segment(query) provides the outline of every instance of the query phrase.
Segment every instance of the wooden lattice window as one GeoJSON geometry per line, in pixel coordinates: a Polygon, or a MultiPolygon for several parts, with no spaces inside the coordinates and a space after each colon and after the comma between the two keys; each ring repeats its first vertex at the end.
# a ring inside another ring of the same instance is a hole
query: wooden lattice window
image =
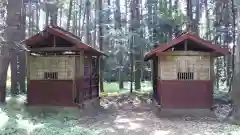
{"type": "Polygon", "coordinates": [[[177,75],[177,79],[180,80],[194,80],[194,73],[192,72],[178,72],[177,75]]]}
{"type": "Polygon", "coordinates": [[[58,72],[44,72],[44,79],[47,80],[57,80],[58,78],[58,72]]]}
{"type": "Polygon", "coordinates": [[[209,80],[210,78],[210,71],[211,65],[210,56],[205,55],[203,56],[199,55],[201,56],[195,55],[197,56],[172,56],[160,57],[159,67],[158,72],[159,70],[159,76],[160,76],[162,80],[209,80]]]}

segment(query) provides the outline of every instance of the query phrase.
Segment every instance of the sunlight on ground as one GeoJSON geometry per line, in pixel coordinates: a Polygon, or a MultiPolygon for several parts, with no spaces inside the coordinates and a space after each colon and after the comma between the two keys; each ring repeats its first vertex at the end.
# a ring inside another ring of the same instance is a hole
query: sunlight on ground
{"type": "Polygon", "coordinates": [[[79,117],[76,112],[69,108],[68,109],[64,108],[57,109],[51,108],[36,107],[31,109],[31,107],[28,107],[24,105],[26,99],[25,95],[21,95],[21,96],[14,98],[11,97],[7,97],[7,104],[3,106],[0,106],[0,135],[55,135],[61,133],[61,135],[63,134],[76,135],[82,134],[87,135],[98,135],[102,132],[100,131],[94,130],[90,130],[86,128],[83,128],[77,125],[79,117]]]}
{"type": "MultiPolygon", "coordinates": [[[[79,123],[79,120],[84,118],[83,117],[79,117],[79,113],[67,108],[61,108],[61,110],[56,110],[52,108],[48,109],[37,107],[31,110],[26,106],[24,104],[26,99],[26,95],[20,95],[18,98],[7,97],[7,105],[3,106],[0,106],[0,135],[14,135],[18,132],[18,135],[71,135],[100,135],[102,132],[102,130],[106,131],[111,134],[117,134],[124,132],[134,133],[139,131],[142,132],[147,128],[148,131],[146,133],[150,135],[171,135],[175,132],[184,130],[185,127],[190,130],[194,129],[195,131],[191,131],[191,135],[200,135],[199,132],[206,135],[212,135],[212,130],[216,131],[217,126],[220,130],[224,128],[224,132],[228,132],[230,134],[217,134],[220,135],[239,135],[239,131],[236,127],[236,131],[232,130],[232,125],[225,124],[224,126],[218,126],[219,122],[212,128],[208,128],[207,130],[195,128],[194,126],[188,126],[192,123],[189,121],[177,121],[158,119],[150,115],[145,112],[127,112],[131,110],[131,106],[123,112],[110,120],[104,119],[104,123],[98,121],[93,124],[86,127],[80,127],[87,123],[79,123]],[[99,125],[95,127],[95,123],[102,123],[99,125]],[[170,128],[166,128],[165,125],[170,125],[170,128]],[[183,128],[179,128],[178,126],[182,126],[183,128]],[[154,122],[157,125],[153,125],[154,122]],[[227,130],[229,125],[229,131],[227,130]],[[105,127],[102,125],[107,125],[105,127]]],[[[114,93],[117,95],[122,92],[128,93],[129,84],[127,82],[124,90],[119,90],[117,83],[105,83],[105,93],[114,93]]],[[[141,94],[151,91],[151,82],[142,82],[143,90],[134,92],[141,94]]],[[[121,103],[124,108],[124,103],[129,105],[126,99],[126,103],[122,101],[122,103],[113,102],[112,105],[120,106],[121,103]]],[[[140,100],[134,99],[132,105],[139,104],[140,100]]],[[[202,125],[196,122],[195,125],[205,128],[206,124],[202,126],[202,125]]],[[[109,114],[104,114],[108,117],[110,117],[109,114]]],[[[208,127],[211,126],[207,124],[208,127]]]]}
{"type": "Polygon", "coordinates": [[[22,115],[17,115],[18,119],[17,120],[17,127],[20,129],[26,130],[28,134],[32,133],[33,131],[39,128],[44,128],[44,124],[32,124],[34,123],[29,120],[26,120],[22,119],[22,115]]]}
{"type": "Polygon", "coordinates": [[[122,129],[135,130],[142,128],[143,128],[141,124],[137,123],[137,121],[142,121],[145,119],[138,118],[134,119],[124,118],[119,117],[121,116],[116,116],[118,117],[113,121],[116,123],[116,127],[119,129],[122,129]]]}
{"type": "Polygon", "coordinates": [[[129,127],[126,129],[133,130],[134,130],[142,128],[142,125],[137,123],[131,122],[129,122],[129,127]]]}
{"type": "Polygon", "coordinates": [[[9,118],[5,112],[4,113],[0,107],[0,120],[1,118],[0,126],[0,130],[4,128],[6,125],[9,119],[9,118]]]}
{"type": "Polygon", "coordinates": [[[158,131],[154,131],[153,134],[154,135],[166,135],[170,134],[170,131],[160,130],[156,130],[158,131]]]}
{"type": "MultiPolygon", "coordinates": [[[[7,104],[4,106],[0,106],[0,116],[1,120],[0,125],[0,130],[4,131],[0,133],[0,135],[12,134],[19,133],[19,135],[35,135],[36,133],[39,135],[46,135],[44,134],[53,135],[57,134],[60,132],[65,133],[69,133],[72,135],[78,135],[83,132],[84,135],[89,135],[87,134],[96,135],[101,134],[101,130],[91,130],[77,126],[78,124],[79,114],[76,114],[67,109],[64,109],[60,111],[54,111],[46,109],[42,109],[40,106],[35,109],[29,110],[29,108],[24,104],[26,100],[26,95],[20,95],[15,98],[8,96],[6,98],[7,104]]],[[[118,85],[115,81],[115,83],[104,83],[105,92],[107,93],[107,96],[116,95],[127,93],[129,93],[129,87],[130,85],[128,81],[124,83],[125,87],[123,88],[126,90],[118,90],[118,85]]],[[[135,121],[140,121],[143,119],[139,118],[138,119],[129,121],[124,123],[119,123],[117,128],[119,129],[124,128],[130,130],[135,130],[143,127],[135,121]]],[[[149,82],[143,82],[141,86],[145,89],[151,87],[149,82]]],[[[8,77],[7,86],[9,91],[11,81],[9,75],[8,77]]],[[[114,132],[114,129],[109,128],[108,131],[110,132],[114,132]]],[[[120,118],[118,122],[121,122],[120,118]]]]}
{"type": "Polygon", "coordinates": [[[23,117],[19,112],[15,112],[13,111],[20,110],[22,111],[24,108],[25,96],[22,95],[16,98],[7,97],[6,100],[7,101],[6,110],[10,111],[8,115],[5,111],[4,113],[0,107],[0,115],[1,121],[0,126],[0,130],[3,130],[7,128],[9,121],[10,123],[14,123],[16,124],[15,128],[22,129],[26,131],[28,135],[34,131],[34,130],[38,128],[42,128],[45,126],[42,124],[35,124],[29,120],[25,119],[23,119],[23,117]],[[12,113],[16,113],[16,115],[14,117],[15,122],[13,122],[13,117],[9,116],[11,117],[7,116],[12,113]]]}

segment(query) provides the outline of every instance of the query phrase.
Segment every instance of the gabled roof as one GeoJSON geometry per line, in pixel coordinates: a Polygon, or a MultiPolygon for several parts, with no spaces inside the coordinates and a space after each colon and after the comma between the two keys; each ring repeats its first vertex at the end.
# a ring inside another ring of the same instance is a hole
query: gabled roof
{"type": "Polygon", "coordinates": [[[197,46],[201,46],[210,49],[214,50],[212,51],[214,52],[221,56],[222,55],[226,55],[230,53],[230,51],[229,50],[225,48],[221,48],[220,45],[213,44],[209,41],[201,39],[198,35],[189,33],[186,33],[172,40],[171,42],[159,45],[160,46],[145,55],[144,60],[148,60],[151,59],[152,56],[160,54],[163,52],[164,52],[172,47],[173,47],[178,44],[186,40],[190,40],[194,42],[197,46]]]}
{"type": "Polygon", "coordinates": [[[73,48],[75,48],[79,50],[79,51],[82,50],[92,51],[102,55],[106,55],[104,53],[98,50],[93,48],[89,45],[82,42],[80,38],[72,33],[63,29],[63,28],[56,26],[47,26],[46,28],[37,34],[30,37],[21,42],[21,43],[25,44],[26,48],[33,47],[34,47],[35,43],[36,43],[45,38],[45,37],[44,33],[48,33],[61,38],[73,44],[74,45],[73,48]]]}

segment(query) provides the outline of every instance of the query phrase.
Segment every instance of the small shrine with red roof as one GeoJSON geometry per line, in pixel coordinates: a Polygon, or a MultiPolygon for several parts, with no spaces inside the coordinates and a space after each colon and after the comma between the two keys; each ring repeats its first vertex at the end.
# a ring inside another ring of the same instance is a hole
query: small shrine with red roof
{"type": "Polygon", "coordinates": [[[76,106],[83,105],[85,101],[96,99],[99,99],[99,58],[104,54],[98,50],[94,49],[88,45],[83,43],[80,38],[69,32],[57,26],[47,26],[44,30],[37,34],[23,41],[24,46],[28,50],[27,53],[27,105],[43,105],[66,106],[76,106]]]}
{"type": "Polygon", "coordinates": [[[190,33],[186,33],[176,38],[171,41],[171,42],[159,45],[158,47],[145,55],[145,60],[153,60],[153,80],[154,98],[162,108],[173,109],[210,109],[213,104],[213,98],[214,76],[214,59],[221,56],[228,55],[230,53],[228,49],[224,48],[219,45],[213,44],[209,41],[201,39],[198,35],[190,33]]]}

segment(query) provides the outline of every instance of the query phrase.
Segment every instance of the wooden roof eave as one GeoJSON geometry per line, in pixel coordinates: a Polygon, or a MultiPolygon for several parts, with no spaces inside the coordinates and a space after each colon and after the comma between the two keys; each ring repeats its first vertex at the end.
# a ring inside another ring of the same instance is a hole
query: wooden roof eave
{"type": "MultiPolygon", "coordinates": [[[[91,46],[80,41],[81,40],[76,37],[70,38],[70,37],[63,34],[61,33],[63,32],[60,32],[54,29],[49,28],[50,31],[48,32],[51,32],[53,34],[61,34],[59,35],[61,38],[65,38],[64,39],[69,41],[73,43],[73,45],[74,43],[76,47],[80,49],[86,50],[90,49],[91,51],[96,52],[102,55],[107,56],[107,55],[102,52],[91,47],[91,46]],[[83,43],[84,45],[84,46],[82,45],[83,43]]],[[[66,32],[72,36],[73,36],[72,34],[66,31],[61,28],[60,29],[66,32]]]]}
{"type": "Polygon", "coordinates": [[[28,38],[21,41],[20,44],[25,44],[25,46],[34,44],[40,40],[45,37],[47,37],[47,31],[45,30],[42,31],[32,36],[28,37],[28,38]]]}
{"type": "Polygon", "coordinates": [[[197,38],[189,34],[185,34],[187,35],[183,35],[182,37],[173,39],[170,43],[166,43],[161,45],[155,49],[145,55],[144,60],[145,61],[146,61],[152,58],[154,56],[152,55],[157,55],[162,52],[163,52],[169,48],[185,40],[189,39],[199,44],[200,45],[207,47],[215,51],[213,52],[216,53],[216,56],[221,56],[230,54],[232,53],[227,50],[209,42],[204,40],[200,38],[197,38]]]}
{"type": "Polygon", "coordinates": [[[48,32],[54,35],[57,35],[62,38],[72,43],[73,44],[77,45],[78,44],[83,43],[78,39],[72,38],[69,36],[64,35],[62,32],[57,30],[53,28],[49,28],[48,26],[47,30],[48,32]]]}
{"type": "Polygon", "coordinates": [[[100,51],[93,49],[95,50],[89,49],[84,50],[87,52],[90,52],[97,56],[103,56],[108,57],[108,55],[100,51]]]}
{"type": "MultiPolygon", "coordinates": [[[[47,53],[54,52],[75,52],[88,51],[89,50],[81,48],[73,47],[43,47],[41,48],[28,48],[26,49],[30,52],[36,52],[34,53],[39,52],[43,52],[47,53]]],[[[101,52],[94,49],[94,50],[91,49],[90,51],[97,55],[100,55],[107,56],[107,55],[101,52]]]]}
{"type": "Polygon", "coordinates": [[[155,54],[146,54],[144,57],[144,61],[148,61],[153,59],[154,56],[158,56],[155,54]]]}
{"type": "Polygon", "coordinates": [[[80,50],[86,51],[90,51],[98,55],[102,55],[107,56],[106,54],[100,51],[93,48],[89,45],[86,44],[82,42],[81,41],[78,37],[71,33],[61,28],[56,26],[51,26],[53,27],[46,27],[44,31],[41,32],[45,32],[48,33],[55,35],[56,35],[68,41],[73,44],[74,44],[75,47],[73,48],[56,48],[58,49],[52,48],[44,48],[40,49],[40,48],[37,49],[29,48],[28,45],[33,44],[37,41],[41,39],[43,37],[41,33],[39,33],[33,36],[29,37],[29,38],[22,41],[21,42],[22,45],[23,43],[27,51],[38,52],[38,51],[47,52],[52,52],[57,51],[55,52],[68,51],[82,51],[80,50]]]}
{"type": "Polygon", "coordinates": [[[227,56],[228,56],[232,54],[229,50],[228,52],[226,51],[222,52],[221,50],[221,52],[217,51],[214,51],[212,54],[212,56],[216,57],[227,56]]]}
{"type": "Polygon", "coordinates": [[[27,49],[31,52],[59,52],[74,51],[78,52],[82,51],[77,48],[73,47],[42,47],[40,48],[29,48],[27,49]]]}

